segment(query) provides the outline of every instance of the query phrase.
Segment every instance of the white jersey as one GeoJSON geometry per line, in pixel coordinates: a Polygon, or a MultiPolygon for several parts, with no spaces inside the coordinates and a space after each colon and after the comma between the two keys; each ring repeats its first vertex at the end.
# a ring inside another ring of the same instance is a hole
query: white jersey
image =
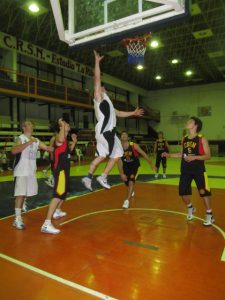
{"type": "MultiPolygon", "coordinates": [[[[35,142],[28,146],[21,152],[17,154],[16,155],[14,163],[14,177],[21,176],[35,176],[36,170],[37,169],[36,164],[37,151],[38,151],[40,141],[37,138],[37,142],[35,142]]],[[[26,143],[30,140],[29,139],[26,135],[23,134],[19,136],[19,139],[22,144],[26,143]]]]}
{"type": "Polygon", "coordinates": [[[115,110],[111,101],[107,95],[108,94],[104,93],[103,98],[104,99],[100,102],[99,102],[94,99],[94,105],[95,113],[97,121],[96,127],[95,128],[97,136],[98,134],[102,134],[107,131],[112,131],[116,126],[116,115],[115,110]]]}

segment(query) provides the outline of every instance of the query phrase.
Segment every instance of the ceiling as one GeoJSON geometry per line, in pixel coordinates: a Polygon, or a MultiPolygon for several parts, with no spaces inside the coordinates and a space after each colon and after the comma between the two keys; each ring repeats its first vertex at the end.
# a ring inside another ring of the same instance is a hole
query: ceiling
{"type": "MultiPolygon", "coordinates": [[[[145,66],[143,70],[139,71],[132,65],[127,63],[127,54],[126,50],[120,41],[119,41],[98,46],[97,50],[105,55],[102,65],[102,71],[111,75],[139,86],[148,90],[152,90],[218,82],[225,80],[225,0],[193,0],[191,16],[177,23],[166,24],[168,26],[155,30],[152,34],[152,39],[157,38],[160,42],[161,46],[157,49],[147,48],[145,56],[145,66]],[[193,75],[187,78],[183,73],[190,68],[193,72],[193,75]],[[178,58],[181,62],[173,66],[170,61],[174,58],[178,58]],[[154,79],[156,75],[161,75],[163,79],[159,80],[154,79]],[[115,49],[121,56],[113,56],[115,49]]],[[[94,62],[93,55],[91,47],[87,47],[81,50],[70,48],[64,43],[59,41],[58,35],[50,5],[49,0],[36,0],[47,10],[38,16],[31,15],[21,7],[25,4],[25,0],[0,0],[0,31],[7,33],[40,46],[69,57],[84,64],[92,66],[94,62]]],[[[67,11],[67,1],[60,2],[65,15],[67,11]]],[[[89,17],[84,15],[84,19],[89,17]]]]}

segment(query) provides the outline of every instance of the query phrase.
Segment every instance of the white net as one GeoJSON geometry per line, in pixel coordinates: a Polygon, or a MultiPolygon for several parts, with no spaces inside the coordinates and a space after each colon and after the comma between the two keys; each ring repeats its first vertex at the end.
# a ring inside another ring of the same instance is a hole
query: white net
{"type": "Polygon", "coordinates": [[[141,57],[145,55],[146,49],[146,41],[140,40],[130,40],[129,44],[128,42],[126,46],[129,55],[133,57],[141,57]]]}
{"type": "Polygon", "coordinates": [[[135,38],[127,38],[123,40],[124,43],[126,47],[128,54],[128,63],[143,63],[144,61],[144,56],[146,51],[147,43],[148,42],[150,38],[150,34],[144,36],[135,38]]]}

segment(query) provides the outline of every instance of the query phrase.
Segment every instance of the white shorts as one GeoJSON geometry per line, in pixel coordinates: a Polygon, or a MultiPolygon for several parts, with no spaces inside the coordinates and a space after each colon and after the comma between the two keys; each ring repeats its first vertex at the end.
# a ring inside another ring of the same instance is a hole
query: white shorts
{"type": "Polygon", "coordinates": [[[30,176],[17,176],[19,177],[15,177],[15,183],[14,196],[24,196],[28,197],[32,196],[37,195],[38,191],[38,186],[36,177],[30,176]]]}
{"type": "Polygon", "coordinates": [[[106,157],[108,156],[111,158],[115,158],[122,157],[124,152],[122,147],[121,142],[117,136],[111,132],[106,132],[102,134],[96,134],[96,139],[97,143],[96,148],[96,156],[106,157]]]}

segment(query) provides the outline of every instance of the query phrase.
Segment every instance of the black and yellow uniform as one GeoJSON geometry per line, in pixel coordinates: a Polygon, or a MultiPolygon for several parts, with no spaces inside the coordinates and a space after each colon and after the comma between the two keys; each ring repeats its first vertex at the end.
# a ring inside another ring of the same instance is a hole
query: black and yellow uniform
{"type": "Polygon", "coordinates": [[[59,146],[55,145],[54,144],[53,161],[53,174],[55,182],[53,193],[53,197],[56,198],[60,198],[58,199],[64,200],[68,191],[69,178],[70,164],[70,151],[69,147],[68,142],[66,139],[63,144],[59,146]]]}
{"type": "Polygon", "coordinates": [[[155,164],[157,169],[159,169],[161,161],[162,163],[163,169],[166,169],[166,157],[161,157],[162,153],[167,152],[168,152],[168,149],[166,145],[166,140],[164,139],[157,139],[156,142],[156,162],[155,164]]]}
{"type": "Polygon", "coordinates": [[[140,163],[138,156],[138,152],[134,149],[134,144],[133,142],[129,142],[129,144],[128,148],[124,150],[124,153],[121,159],[122,159],[123,165],[123,169],[124,173],[127,177],[127,182],[126,180],[125,184],[128,184],[129,180],[130,181],[136,182],[135,181],[140,163]]]}
{"type": "Polygon", "coordinates": [[[183,140],[183,149],[181,165],[181,173],[179,187],[179,193],[182,197],[182,195],[192,195],[191,183],[193,178],[199,191],[201,197],[207,196],[211,195],[210,189],[208,185],[208,180],[205,168],[204,160],[194,160],[190,162],[186,162],[184,159],[185,156],[196,156],[205,155],[202,142],[202,135],[198,133],[195,138],[190,139],[187,134],[183,140]]]}

